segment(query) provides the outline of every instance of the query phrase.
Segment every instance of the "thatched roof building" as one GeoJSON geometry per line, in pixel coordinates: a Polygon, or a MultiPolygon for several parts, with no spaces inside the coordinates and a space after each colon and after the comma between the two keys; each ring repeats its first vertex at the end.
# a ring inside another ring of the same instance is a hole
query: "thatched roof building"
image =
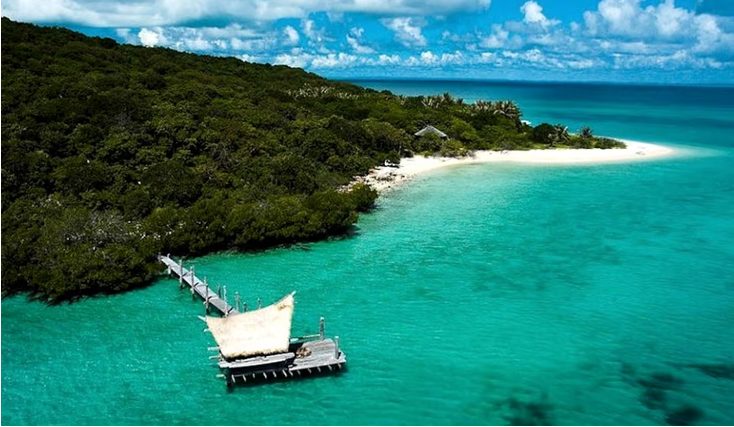
{"type": "Polygon", "coordinates": [[[416,137],[420,137],[424,136],[428,134],[433,134],[443,139],[448,139],[448,135],[441,131],[430,125],[429,125],[414,134],[416,137]]]}

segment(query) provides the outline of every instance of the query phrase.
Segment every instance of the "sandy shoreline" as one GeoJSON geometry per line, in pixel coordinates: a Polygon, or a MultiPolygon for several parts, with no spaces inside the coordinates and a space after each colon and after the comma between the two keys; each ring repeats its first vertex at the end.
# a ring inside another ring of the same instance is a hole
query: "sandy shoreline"
{"type": "Polygon", "coordinates": [[[356,178],[352,184],[360,182],[367,183],[379,192],[381,192],[398,187],[416,176],[423,173],[448,166],[467,164],[499,162],[562,164],[599,163],[626,161],[631,161],[668,156],[676,153],[672,148],[660,145],[629,140],[621,140],[628,146],[623,149],[557,149],[501,152],[497,151],[477,151],[473,157],[457,158],[416,156],[412,158],[403,158],[399,166],[384,166],[373,169],[367,176],[356,178]]]}

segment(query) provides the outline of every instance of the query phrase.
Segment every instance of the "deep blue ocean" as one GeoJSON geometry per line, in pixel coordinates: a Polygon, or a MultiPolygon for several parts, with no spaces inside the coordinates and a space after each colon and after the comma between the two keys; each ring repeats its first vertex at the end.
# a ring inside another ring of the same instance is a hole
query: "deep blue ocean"
{"type": "Polygon", "coordinates": [[[297,289],[293,335],[316,332],[320,315],[327,319],[327,335],[339,335],[350,366],[340,375],[227,390],[206,350],[214,342],[198,318],[204,308],[166,277],[144,290],[52,307],[17,297],[2,300],[2,424],[408,424],[725,425],[734,423],[734,88],[704,88],[575,84],[417,81],[358,81],[360,85],[407,95],[450,93],[467,101],[513,99],[532,123],[565,123],[572,131],[589,124],[598,134],[671,145],[678,150],[677,156],[623,163],[582,165],[527,165],[496,163],[448,168],[425,175],[380,199],[377,211],[361,217],[354,237],[253,254],[217,254],[193,260],[198,275],[241,293],[252,307],[259,296],[268,304],[297,289]]]}

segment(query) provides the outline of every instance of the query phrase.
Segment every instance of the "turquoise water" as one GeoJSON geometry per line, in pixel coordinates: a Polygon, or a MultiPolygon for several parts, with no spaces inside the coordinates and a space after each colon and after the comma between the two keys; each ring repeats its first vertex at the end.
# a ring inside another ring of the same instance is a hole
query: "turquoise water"
{"type": "MultiPolygon", "coordinates": [[[[350,366],[342,375],[227,390],[205,348],[214,344],[198,318],[204,308],[172,280],[164,279],[144,290],[51,308],[19,297],[2,300],[2,424],[669,424],[734,424],[734,89],[724,89],[690,100],[695,88],[649,88],[649,97],[641,97],[639,87],[615,87],[605,99],[585,86],[561,86],[399,82],[391,90],[467,93],[482,97],[502,91],[519,102],[529,120],[589,124],[600,133],[669,143],[685,148],[685,155],[653,161],[602,165],[564,166],[496,164],[463,166],[436,171],[383,198],[376,212],[362,217],[354,237],[255,254],[220,254],[194,260],[198,275],[244,295],[251,307],[259,296],[269,303],[294,290],[298,290],[293,334],[317,332],[319,315],[327,318],[327,335],[339,335],[350,366]],[[708,113],[704,127],[697,121],[708,113]]],[[[384,82],[361,83],[379,88],[384,82]]]]}

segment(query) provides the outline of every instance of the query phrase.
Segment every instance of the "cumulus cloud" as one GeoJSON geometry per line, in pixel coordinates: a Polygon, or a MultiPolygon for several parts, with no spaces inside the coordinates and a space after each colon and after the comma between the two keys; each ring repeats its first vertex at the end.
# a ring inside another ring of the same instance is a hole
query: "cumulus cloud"
{"type": "Polygon", "coordinates": [[[539,25],[542,27],[546,27],[556,25],[561,22],[557,20],[550,20],[542,13],[543,9],[537,2],[530,0],[532,1],[528,1],[521,6],[521,11],[524,15],[523,22],[534,25],[539,25]]]}
{"type": "MultiPolygon", "coordinates": [[[[723,31],[721,24],[723,18],[708,14],[697,14],[695,11],[676,6],[674,0],[664,0],[659,3],[643,7],[640,0],[600,0],[596,11],[588,11],[583,14],[586,33],[594,37],[615,40],[617,46],[626,41],[636,41],[654,45],[664,53],[672,55],[671,52],[688,49],[695,53],[734,52],[734,33],[723,31]]],[[[660,64],[672,64],[683,62],[657,58],[660,64]]]]}
{"type": "Polygon", "coordinates": [[[242,60],[242,61],[249,62],[258,62],[260,61],[260,57],[253,55],[245,54],[241,54],[236,57],[242,60]]]}
{"type": "Polygon", "coordinates": [[[349,68],[357,64],[365,64],[375,62],[363,57],[342,52],[338,53],[319,54],[312,52],[307,52],[300,48],[293,48],[290,52],[277,55],[273,62],[276,64],[287,65],[292,67],[317,69],[349,68]]]}
{"type": "Polygon", "coordinates": [[[311,62],[311,66],[316,69],[321,68],[347,68],[360,61],[360,57],[342,52],[337,54],[332,53],[325,55],[316,56],[311,62]]]}
{"type": "Polygon", "coordinates": [[[139,31],[138,36],[139,40],[142,45],[150,47],[167,44],[168,42],[165,36],[161,33],[164,31],[160,28],[154,30],[150,29],[144,28],[139,31]]]}
{"type": "Polygon", "coordinates": [[[520,8],[523,18],[522,22],[510,21],[500,24],[492,25],[490,34],[480,36],[479,47],[493,49],[518,49],[528,45],[559,45],[564,31],[553,28],[560,24],[560,20],[550,19],[543,14],[543,6],[532,0],[524,3],[520,8]]]}
{"type": "Polygon", "coordinates": [[[640,0],[601,0],[596,11],[588,11],[584,13],[584,20],[587,29],[591,35],[612,35],[617,36],[671,39],[683,37],[692,34],[696,25],[696,13],[676,6],[674,0],[666,0],[656,5],[650,5],[643,8],[640,0]]]}
{"type": "Polygon", "coordinates": [[[347,42],[353,51],[358,54],[371,54],[376,53],[374,49],[368,46],[361,44],[361,41],[364,30],[363,28],[352,28],[349,32],[346,37],[347,42]]]}
{"type": "Polygon", "coordinates": [[[520,48],[523,44],[522,38],[517,35],[511,35],[511,33],[500,24],[494,24],[492,27],[491,33],[487,36],[480,38],[479,46],[483,48],[495,49],[500,48],[520,48]]]}
{"type": "Polygon", "coordinates": [[[401,62],[401,58],[399,55],[395,54],[392,55],[380,54],[378,58],[377,63],[380,65],[396,65],[400,63],[401,62]]]}
{"type": "MultiPolygon", "coordinates": [[[[280,38],[275,31],[260,32],[234,24],[226,27],[148,27],[140,29],[137,35],[137,40],[130,40],[132,33],[130,29],[122,28],[116,30],[117,34],[125,37],[131,42],[137,42],[145,46],[162,46],[180,50],[215,52],[223,52],[262,51],[270,49],[277,45],[280,38]]],[[[287,37],[286,38],[284,45],[289,45],[287,37]]]]}
{"type": "Polygon", "coordinates": [[[296,45],[300,42],[300,38],[299,34],[297,30],[291,26],[286,26],[283,30],[286,39],[285,43],[288,45],[296,45]]]}
{"type": "Polygon", "coordinates": [[[424,21],[418,19],[407,17],[401,17],[399,18],[388,18],[380,20],[382,24],[394,32],[396,40],[404,46],[410,48],[427,46],[427,40],[422,33],[422,29],[425,25],[424,21]]]}

